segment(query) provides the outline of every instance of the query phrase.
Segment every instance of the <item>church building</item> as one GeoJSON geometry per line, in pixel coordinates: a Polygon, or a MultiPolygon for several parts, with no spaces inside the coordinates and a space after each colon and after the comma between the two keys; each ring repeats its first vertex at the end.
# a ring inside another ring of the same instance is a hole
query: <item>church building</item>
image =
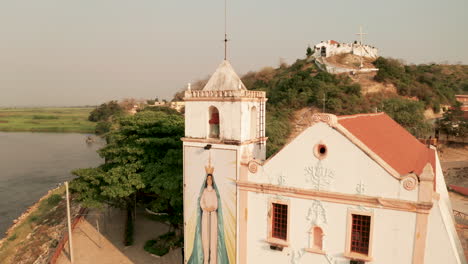
{"type": "Polygon", "coordinates": [[[266,94],[262,91],[248,91],[229,63],[224,60],[203,89],[185,91],[185,136],[182,140],[184,153],[184,263],[198,264],[259,263],[387,264],[426,263],[466,263],[456,231],[450,202],[436,149],[421,143],[387,115],[383,113],[337,116],[330,114],[315,114],[308,121],[308,127],[275,154],[266,160],[265,114],[266,94]]]}

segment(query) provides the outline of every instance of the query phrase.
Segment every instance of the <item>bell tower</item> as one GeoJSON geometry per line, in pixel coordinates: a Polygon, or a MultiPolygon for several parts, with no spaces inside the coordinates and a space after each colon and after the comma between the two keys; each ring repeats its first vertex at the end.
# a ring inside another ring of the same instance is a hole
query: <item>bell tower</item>
{"type": "Polygon", "coordinates": [[[238,232],[239,212],[239,192],[236,183],[240,178],[242,156],[247,154],[252,158],[260,161],[265,159],[266,151],[265,122],[265,104],[267,100],[264,91],[248,91],[228,61],[224,59],[202,90],[186,90],[184,98],[185,104],[185,136],[182,140],[184,152],[184,229],[185,263],[202,263],[206,259],[216,259],[217,263],[239,263],[239,236],[238,232]],[[213,203],[214,199],[217,204],[217,209],[212,211],[213,207],[206,207],[207,201],[213,203]],[[208,173],[205,169],[206,165],[213,168],[213,173],[208,173]],[[211,189],[216,195],[208,196],[211,189]]]}

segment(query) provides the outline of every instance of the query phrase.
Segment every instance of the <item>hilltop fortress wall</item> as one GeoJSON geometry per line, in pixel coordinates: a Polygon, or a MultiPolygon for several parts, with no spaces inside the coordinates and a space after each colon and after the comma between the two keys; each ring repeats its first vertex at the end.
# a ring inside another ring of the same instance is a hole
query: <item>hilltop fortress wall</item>
{"type": "Polygon", "coordinates": [[[374,47],[367,45],[362,45],[357,42],[351,44],[349,43],[340,43],[336,41],[332,40],[327,40],[329,41],[319,43],[314,46],[314,57],[318,58],[319,57],[330,57],[335,55],[344,54],[352,54],[364,57],[370,58],[374,58],[374,59],[378,57],[378,49],[374,47]]]}

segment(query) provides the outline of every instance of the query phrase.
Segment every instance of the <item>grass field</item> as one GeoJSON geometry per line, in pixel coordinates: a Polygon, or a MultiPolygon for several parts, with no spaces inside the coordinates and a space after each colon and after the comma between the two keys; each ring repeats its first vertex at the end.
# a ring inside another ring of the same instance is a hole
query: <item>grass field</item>
{"type": "Polygon", "coordinates": [[[94,133],[95,123],[88,121],[89,113],[95,108],[0,108],[0,131],[19,131],[42,132],[71,132],[94,133]]]}

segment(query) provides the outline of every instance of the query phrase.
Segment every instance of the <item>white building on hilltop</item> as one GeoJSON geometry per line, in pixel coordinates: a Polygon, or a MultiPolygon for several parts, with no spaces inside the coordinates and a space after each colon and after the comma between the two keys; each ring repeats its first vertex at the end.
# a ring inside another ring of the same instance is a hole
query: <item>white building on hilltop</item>
{"type": "Polygon", "coordinates": [[[335,55],[344,54],[352,54],[368,58],[374,59],[378,58],[378,49],[374,47],[368,45],[364,45],[359,42],[349,43],[340,43],[333,40],[329,40],[324,42],[319,43],[314,46],[314,52],[313,56],[316,58],[323,57],[331,57],[335,55]]]}
{"type": "Polygon", "coordinates": [[[273,156],[265,161],[265,92],[248,91],[227,61],[223,61],[204,88],[196,91],[185,91],[185,135],[183,139],[184,157],[184,263],[327,263],[376,263],[380,264],[409,263],[466,263],[455,229],[450,202],[437,153],[433,148],[425,146],[384,113],[355,115],[338,117],[330,114],[312,115],[309,127],[273,156]]]}

